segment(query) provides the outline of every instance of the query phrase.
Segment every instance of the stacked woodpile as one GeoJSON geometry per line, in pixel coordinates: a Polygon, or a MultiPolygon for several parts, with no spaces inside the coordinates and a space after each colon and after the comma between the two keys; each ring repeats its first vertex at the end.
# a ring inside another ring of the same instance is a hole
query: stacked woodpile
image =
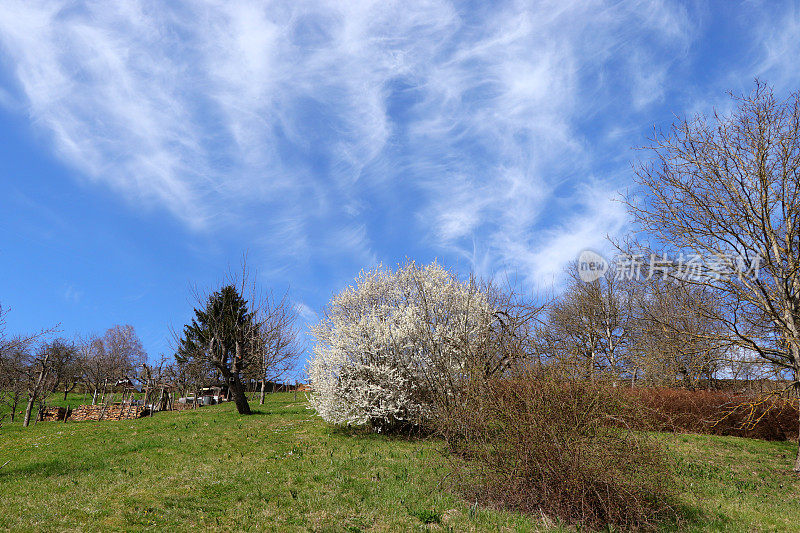
{"type": "Polygon", "coordinates": [[[67,413],[67,409],[63,407],[48,407],[39,411],[39,419],[42,421],[63,421],[67,413]]]}
{"type": "Polygon", "coordinates": [[[85,421],[112,420],[127,420],[139,418],[148,415],[150,410],[145,407],[123,404],[113,404],[111,405],[82,405],[73,409],[67,420],[76,422],[85,421]]]}

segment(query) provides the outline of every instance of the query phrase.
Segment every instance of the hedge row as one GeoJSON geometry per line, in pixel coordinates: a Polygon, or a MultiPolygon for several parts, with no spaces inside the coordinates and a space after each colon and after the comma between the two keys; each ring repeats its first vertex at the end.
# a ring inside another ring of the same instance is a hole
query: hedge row
{"type": "Polygon", "coordinates": [[[798,400],[766,395],[756,396],[714,391],[659,388],[628,388],[627,394],[633,399],[632,409],[639,411],[636,416],[631,417],[638,429],[660,431],[726,435],[769,440],[796,440],[798,436],[798,400]]]}

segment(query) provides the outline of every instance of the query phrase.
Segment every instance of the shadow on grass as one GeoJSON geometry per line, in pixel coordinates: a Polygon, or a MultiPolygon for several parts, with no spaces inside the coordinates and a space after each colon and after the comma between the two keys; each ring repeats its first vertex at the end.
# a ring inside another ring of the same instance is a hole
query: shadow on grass
{"type": "Polygon", "coordinates": [[[278,411],[270,409],[265,409],[263,408],[259,409],[255,409],[251,408],[251,412],[250,415],[245,415],[248,416],[258,416],[273,415],[278,414],[278,411]]]}
{"type": "Polygon", "coordinates": [[[719,513],[712,515],[707,514],[700,509],[696,507],[685,504],[676,504],[673,508],[673,513],[667,518],[665,518],[658,522],[659,530],[660,531],[713,530],[726,531],[732,524],[731,519],[723,514],[719,513]]]}
{"type": "MultiPolygon", "coordinates": [[[[279,407],[278,408],[274,408],[266,406],[259,406],[259,408],[251,408],[251,415],[262,416],[267,415],[278,416],[282,416],[303,415],[308,413],[304,409],[292,410],[279,407]]],[[[249,415],[242,415],[245,416],[251,416],[249,415]]]]}
{"type": "Polygon", "coordinates": [[[436,440],[442,440],[432,433],[417,430],[409,431],[399,431],[387,433],[376,431],[369,427],[359,426],[335,426],[327,425],[328,431],[333,435],[358,439],[373,440],[393,441],[414,442],[436,440]]]}
{"type": "Polygon", "coordinates": [[[107,467],[105,461],[97,459],[93,459],[77,461],[72,461],[61,458],[44,461],[37,461],[25,464],[14,468],[10,464],[0,470],[0,479],[4,479],[9,480],[18,477],[39,477],[43,478],[88,472],[103,469],[107,467]]]}

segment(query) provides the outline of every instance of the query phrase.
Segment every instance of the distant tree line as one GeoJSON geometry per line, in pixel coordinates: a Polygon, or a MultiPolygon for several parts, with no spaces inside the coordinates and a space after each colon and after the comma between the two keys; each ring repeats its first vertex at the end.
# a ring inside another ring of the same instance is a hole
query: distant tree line
{"type": "MultiPolygon", "coordinates": [[[[57,393],[66,402],[69,392],[80,391],[92,405],[102,401],[120,382],[128,379],[142,390],[153,390],[165,386],[180,393],[192,393],[198,398],[200,388],[221,384],[229,385],[230,395],[244,414],[249,411],[244,385],[257,384],[263,405],[267,386],[282,378],[292,366],[299,351],[295,322],[296,314],[287,297],[277,300],[269,299],[255,314],[247,311],[248,302],[241,298],[234,287],[228,286],[212,296],[211,315],[201,311],[201,318],[186,328],[187,336],[180,344],[174,358],[161,356],[157,361],[150,361],[132,325],[118,325],[111,327],[102,335],[78,335],[72,338],[59,337],[54,330],[43,331],[33,335],[8,337],[0,330],[0,425],[5,417],[12,422],[23,412],[23,426],[29,426],[32,417],[57,393]],[[226,322],[226,304],[232,304],[240,314],[231,322],[226,322]]],[[[0,307],[0,320],[6,314],[0,307]]]]}
{"type": "Polygon", "coordinates": [[[680,387],[689,389],[721,387],[723,383],[738,382],[740,388],[755,380],[771,380],[777,385],[793,381],[786,369],[759,358],[757,353],[745,351],[723,334],[724,326],[717,316],[719,301],[709,289],[700,284],[669,276],[638,279],[619,277],[613,266],[598,279],[590,282],[582,281],[577,274],[577,265],[573,263],[568,269],[568,281],[564,292],[547,305],[537,328],[534,355],[537,360],[555,360],[575,376],[623,381],[631,385],[680,387]]]}
{"type": "Polygon", "coordinates": [[[56,337],[55,329],[41,331],[29,336],[7,336],[5,330],[5,310],[0,308],[0,401],[5,407],[4,411],[12,423],[18,415],[18,409],[24,407],[23,426],[28,426],[35,409],[42,407],[50,395],[58,392],[66,400],[68,394],[80,386],[85,394],[90,395],[93,404],[98,401],[98,396],[114,386],[117,381],[124,378],[137,379],[146,367],[147,357],[141,342],[131,325],[116,325],[110,328],[102,335],[77,336],[73,338],[56,337]]]}
{"type": "Polygon", "coordinates": [[[164,387],[175,393],[193,394],[196,401],[203,387],[225,385],[240,414],[250,413],[246,391],[256,385],[259,390],[259,402],[263,405],[268,385],[285,378],[302,350],[297,327],[297,311],[286,292],[279,298],[250,281],[247,267],[243,264],[241,277],[232,277],[218,289],[206,295],[196,293],[198,305],[190,322],[174,335],[175,352],[172,356],[150,361],[132,325],[114,325],[102,335],[77,335],[72,338],[59,337],[56,327],[28,335],[8,336],[5,329],[7,310],[0,306],[0,425],[7,416],[12,423],[24,407],[23,425],[28,427],[32,416],[57,392],[65,402],[69,393],[79,389],[93,405],[101,401],[123,380],[129,380],[146,393],[164,387]]]}

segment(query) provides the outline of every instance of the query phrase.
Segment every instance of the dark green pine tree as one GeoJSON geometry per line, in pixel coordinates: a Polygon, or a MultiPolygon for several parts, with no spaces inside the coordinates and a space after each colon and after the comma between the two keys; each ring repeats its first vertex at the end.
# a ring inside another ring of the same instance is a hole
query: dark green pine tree
{"type": "Polygon", "coordinates": [[[195,316],[190,324],[185,325],[184,332],[176,357],[179,361],[194,358],[202,358],[219,370],[228,385],[239,414],[251,414],[240,375],[251,359],[250,349],[258,329],[254,315],[248,308],[248,303],[238,292],[234,286],[228,285],[210,295],[205,309],[195,309],[195,316]]]}

